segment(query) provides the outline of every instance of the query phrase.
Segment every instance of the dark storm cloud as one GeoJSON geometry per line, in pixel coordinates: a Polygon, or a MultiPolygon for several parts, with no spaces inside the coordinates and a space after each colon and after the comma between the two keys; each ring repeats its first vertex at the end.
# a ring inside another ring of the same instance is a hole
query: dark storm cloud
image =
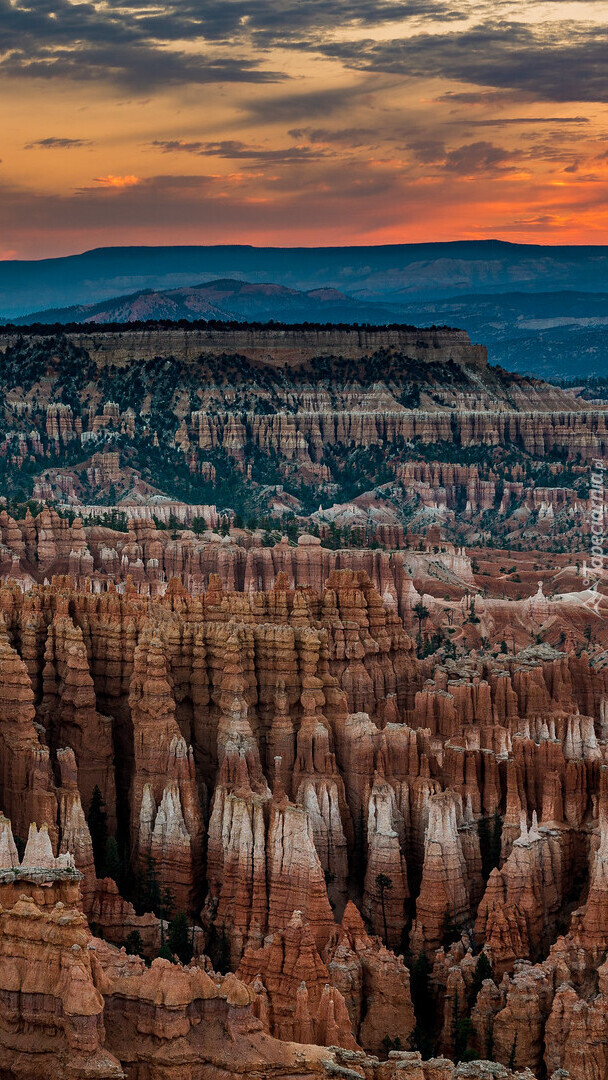
{"type": "Polygon", "coordinates": [[[463,145],[447,153],[443,167],[451,174],[466,176],[485,174],[502,174],[514,168],[513,159],[517,157],[516,153],[494,145],[490,142],[481,141],[463,145]]]}
{"type": "MultiPolygon", "coordinates": [[[[145,33],[158,39],[175,40],[198,36],[218,42],[234,38],[244,33],[254,35],[266,44],[293,41],[325,30],[349,26],[372,26],[399,20],[436,18],[439,14],[443,19],[458,18],[462,15],[444,0],[379,0],[375,4],[368,0],[334,0],[329,4],[324,0],[231,0],[230,4],[222,0],[174,0],[163,5],[163,12],[158,12],[158,5],[150,0],[131,0],[128,7],[145,33]]],[[[108,0],[106,8],[117,17],[124,15],[124,0],[108,0]]]]}
{"type": "Polygon", "coordinates": [[[572,124],[580,125],[589,123],[589,118],[580,116],[570,117],[550,117],[535,116],[531,117],[503,117],[479,120],[463,118],[462,123],[470,126],[485,127],[516,125],[528,125],[557,124],[561,125],[572,124]]]}
{"type": "Polygon", "coordinates": [[[447,91],[434,99],[438,103],[486,107],[491,106],[500,108],[506,105],[511,105],[531,100],[532,96],[519,90],[510,90],[454,91],[447,91]]]}
{"type": "Polygon", "coordinates": [[[48,137],[25,144],[25,149],[75,149],[93,145],[90,140],[75,138],[48,137]]]}
{"type": "Polygon", "coordinates": [[[371,128],[357,127],[337,129],[323,128],[303,127],[290,129],[287,134],[298,141],[304,140],[313,144],[330,144],[343,145],[353,148],[369,145],[370,141],[377,141],[379,132],[371,128]]]}
{"type": "Polygon", "coordinates": [[[287,123],[292,123],[318,117],[326,117],[337,111],[351,107],[355,98],[362,94],[352,87],[336,87],[321,90],[301,93],[273,93],[272,97],[256,98],[242,103],[243,111],[255,126],[261,122],[281,121],[287,123]]]}
{"type": "Polygon", "coordinates": [[[538,99],[559,102],[576,101],[608,101],[608,29],[604,27],[586,27],[574,22],[531,27],[515,22],[491,21],[466,30],[437,34],[424,34],[383,42],[371,40],[318,45],[325,55],[342,60],[353,68],[414,78],[427,77],[431,74],[462,82],[528,93],[538,99]]]}
{"type": "Polygon", "coordinates": [[[417,163],[430,167],[431,175],[437,175],[441,172],[447,172],[453,176],[490,176],[498,174],[503,175],[515,168],[515,160],[520,156],[517,152],[508,150],[487,141],[479,141],[459,146],[448,151],[443,141],[432,138],[411,140],[399,149],[409,152],[417,163]]]}
{"type": "Polygon", "coordinates": [[[235,82],[267,82],[279,78],[278,74],[262,70],[257,60],[232,53],[225,58],[205,53],[204,47],[199,53],[167,48],[167,42],[196,38],[204,20],[190,20],[180,5],[169,5],[162,19],[146,18],[144,8],[105,7],[98,9],[91,3],[73,4],[65,0],[36,0],[35,4],[15,6],[8,0],[0,0],[0,70],[10,75],[43,78],[63,77],[87,81],[106,79],[134,88],[190,83],[235,82]]]}
{"type": "MultiPolygon", "coordinates": [[[[531,27],[515,21],[490,20],[471,28],[422,33],[386,41],[348,40],[349,31],[401,20],[410,34],[428,19],[439,19],[446,27],[466,10],[439,0],[336,0],[331,4],[321,0],[173,0],[160,6],[150,0],[108,0],[104,3],[72,3],[67,0],[0,0],[0,70],[15,76],[72,78],[87,81],[105,79],[139,90],[159,86],[224,82],[271,82],[287,77],[266,69],[268,48],[279,46],[325,54],[355,68],[413,78],[433,75],[555,101],[584,100],[608,101],[607,28],[566,21],[531,27]]],[[[283,115],[297,121],[294,98],[283,98],[283,115]]],[[[441,100],[465,103],[465,95],[451,94],[441,100]]]]}
{"type": "Polygon", "coordinates": [[[440,0],[386,0],[375,5],[366,0],[341,0],[329,6],[325,0],[234,0],[230,4],[220,0],[174,0],[160,7],[149,0],[109,0],[101,6],[94,3],[71,3],[67,0],[23,0],[15,5],[9,0],[0,0],[0,69],[12,75],[42,78],[60,77],[87,80],[107,79],[136,89],[172,84],[223,82],[264,82],[275,80],[281,76],[265,70],[261,58],[252,59],[252,46],[261,50],[275,44],[293,45],[302,37],[308,46],[313,40],[324,40],[328,30],[349,26],[376,25],[390,20],[450,15],[450,9],[440,0]],[[229,49],[223,57],[220,52],[228,45],[229,49]]]}
{"type": "Polygon", "coordinates": [[[314,150],[310,147],[291,147],[276,149],[269,149],[262,147],[250,146],[238,140],[226,140],[211,142],[174,140],[154,140],[149,146],[159,149],[164,153],[183,152],[205,157],[214,156],[228,159],[249,161],[258,164],[294,164],[313,161],[329,156],[326,150],[314,150]]]}
{"type": "Polygon", "coordinates": [[[415,159],[422,164],[433,164],[443,161],[446,153],[444,143],[439,140],[431,138],[410,141],[404,148],[412,152],[415,159]]]}

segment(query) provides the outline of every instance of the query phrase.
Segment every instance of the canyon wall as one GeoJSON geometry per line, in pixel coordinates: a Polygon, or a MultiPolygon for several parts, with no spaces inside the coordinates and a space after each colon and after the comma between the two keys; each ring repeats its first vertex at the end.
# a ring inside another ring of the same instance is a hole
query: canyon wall
{"type": "Polygon", "coordinates": [[[230,592],[213,576],[206,591],[194,598],[176,581],[153,602],[129,584],[124,593],[75,591],[66,577],[25,592],[15,585],[0,589],[3,636],[0,669],[0,802],[6,814],[0,835],[1,944],[17,973],[3,991],[11,1018],[0,1023],[4,1061],[18,1051],[16,1076],[31,1075],[28,1017],[38,994],[45,1000],[48,1051],[55,1061],[96,1062],[86,1075],[171,1077],[176,1060],[167,1040],[180,1038],[180,1066],[202,1054],[196,1024],[218,1024],[216,1060],[226,1060],[225,1028],[241,1032],[277,1075],[288,1075],[298,1043],[303,1076],[326,1068],[309,1045],[341,1047],[356,1075],[427,1077],[428,1068],[410,1048],[432,1046],[447,1057],[439,1076],[510,1076],[509,1067],[528,1065],[538,1078],[566,1065],[575,1080],[603,1067],[602,967],[608,946],[604,923],[608,669],[588,656],[539,646],[519,654],[419,655],[414,639],[362,570],[332,570],[321,589],[291,588],[281,572],[270,591],[230,592]],[[119,949],[136,938],[150,961],[167,940],[167,923],[178,913],[185,918],[195,966],[176,967],[162,957],[151,966],[119,949]],[[452,1065],[466,1051],[495,1058],[496,1066],[452,1065]],[[580,1009],[597,1042],[581,1056],[580,1009]],[[421,989],[422,960],[429,970],[426,1008],[421,989]],[[63,972],[58,992],[49,990],[55,964],[63,972]],[[108,835],[100,851],[100,799],[108,835]],[[386,1065],[366,1064],[365,1053],[387,1057],[386,1065]],[[28,842],[20,861],[13,835],[28,842]]]}
{"type": "MultiPolygon", "coordinates": [[[[423,362],[443,362],[451,359],[484,367],[487,363],[487,350],[481,345],[472,345],[465,331],[440,328],[432,330],[401,326],[388,328],[364,327],[315,327],[305,328],[225,327],[186,327],[176,328],[152,328],[148,330],[121,329],[117,331],[68,331],[65,336],[76,348],[86,349],[100,365],[152,359],[161,355],[172,355],[194,360],[204,353],[246,356],[254,360],[277,365],[302,363],[319,356],[336,355],[349,359],[359,358],[383,350],[405,351],[423,362]]],[[[13,333],[0,333],[0,349],[10,348],[20,338],[13,333]]],[[[33,332],[32,339],[41,341],[33,332]]]]}

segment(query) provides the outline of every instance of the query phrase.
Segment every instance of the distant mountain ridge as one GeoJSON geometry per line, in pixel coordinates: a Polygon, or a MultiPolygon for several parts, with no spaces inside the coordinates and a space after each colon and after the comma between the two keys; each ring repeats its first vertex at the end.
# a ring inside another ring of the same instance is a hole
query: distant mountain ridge
{"type": "Polygon", "coordinates": [[[332,288],[318,289],[305,292],[270,283],[252,283],[231,279],[221,279],[211,282],[162,291],[148,289],[90,305],[79,305],[36,312],[13,320],[18,325],[41,323],[99,323],[134,322],[152,320],[173,320],[256,321],[340,323],[369,322],[377,324],[401,321],[400,312],[383,304],[356,300],[332,288]]]}
{"type": "Polygon", "coordinates": [[[466,330],[474,341],[487,345],[490,362],[515,371],[532,373],[548,378],[606,374],[608,363],[608,247],[547,247],[486,240],[370,247],[316,248],[256,248],[245,246],[103,248],[68,257],[32,262],[16,261],[0,262],[0,321],[17,323],[124,322],[155,320],[203,320],[302,323],[402,323],[424,326],[448,324],[466,330]]]}
{"type": "Polygon", "coordinates": [[[271,283],[253,283],[224,278],[215,281],[163,291],[147,289],[89,305],[78,305],[35,312],[14,320],[16,325],[88,323],[125,323],[168,320],[299,323],[351,323],[379,325],[396,323],[419,326],[446,325],[463,328],[473,340],[487,346],[490,362],[508,369],[553,378],[604,374],[608,367],[608,294],[568,291],[532,293],[465,294],[442,299],[387,303],[356,298],[331,288],[302,291],[271,283]]]}
{"type": "Polygon", "coordinates": [[[451,297],[458,293],[551,292],[564,289],[588,292],[608,292],[608,246],[561,246],[521,245],[495,240],[393,245],[314,248],[278,248],[231,245],[218,246],[101,248],[75,255],[37,261],[8,260],[0,263],[0,316],[4,321],[46,309],[89,304],[146,289],[167,290],[228,278],[259,284],[267,282],[304,292],[331,287],[359,300],[395,303],[451,297]]]}

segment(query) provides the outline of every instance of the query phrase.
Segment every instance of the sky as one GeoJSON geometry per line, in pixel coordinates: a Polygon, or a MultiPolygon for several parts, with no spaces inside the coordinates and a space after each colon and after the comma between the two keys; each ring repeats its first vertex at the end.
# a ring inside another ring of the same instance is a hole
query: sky
{"type": "Polygon", "coordinates": [[[244,243],[275,246],[373,244],[487,238],[547,244],[608,243],[608,1],[444,0],[134,0],[91,0],[0,0],[0,105],[3,137],[0,153],[0,258],[45,258],[107,245],[244,243]]]}

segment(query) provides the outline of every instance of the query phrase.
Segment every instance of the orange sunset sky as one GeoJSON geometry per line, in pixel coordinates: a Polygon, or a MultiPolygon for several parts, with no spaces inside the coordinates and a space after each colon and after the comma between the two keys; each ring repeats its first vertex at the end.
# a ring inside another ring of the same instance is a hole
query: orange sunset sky
{"type": "Polygon", "coordinates": [[[262,245],[370,244],[488,237],[547,244],[608,242],[607,180],[608,2],[461,3],[439,0],[250,0],[192,0],[77,3],[69,0],[0,0],[0,68],[3,140],[0,155],[0,258],[38,258],[115,244],[252,243],[262,245]]]}

